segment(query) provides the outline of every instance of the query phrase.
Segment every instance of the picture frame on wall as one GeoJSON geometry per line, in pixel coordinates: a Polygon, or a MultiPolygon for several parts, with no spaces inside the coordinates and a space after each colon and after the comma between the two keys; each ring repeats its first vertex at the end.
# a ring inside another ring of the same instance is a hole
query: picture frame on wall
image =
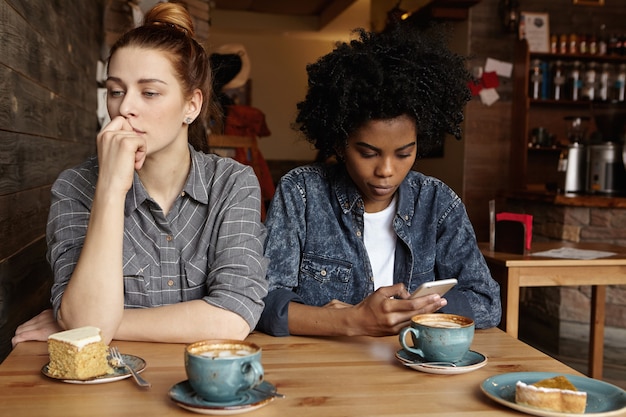
{"type": "Polygon", "coordinates": [[[592,6],[603,6],[604,4],[604,0],[573,0],[573,4],[575,5],[592,6]]]}
{"type": "Polygon", "coordinates": [[[518,31],[519,40],[525,39],[527,40],[530,52],[541,52],[546,53],[550,52],[549,37],[550,39],[549,18],[549,13],[539,13],[522,11],[520,14],[520,21],[518,31]]]}

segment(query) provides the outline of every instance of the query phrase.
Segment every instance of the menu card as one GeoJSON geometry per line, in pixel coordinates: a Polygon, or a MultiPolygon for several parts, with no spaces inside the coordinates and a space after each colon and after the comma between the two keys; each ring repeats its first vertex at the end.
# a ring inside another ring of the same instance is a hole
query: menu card
{"type": "Polygon", "coordinates": [[[537,252],[531,254],[537,256],[542,256],[555,258],[574,259],[581,259],[586,260],[602,258],[612,256],[617,254],[613,252],[591,250],[575,249],[577,248],[560,247],[562,248],[547,250],[549,251],[537,252]]]}

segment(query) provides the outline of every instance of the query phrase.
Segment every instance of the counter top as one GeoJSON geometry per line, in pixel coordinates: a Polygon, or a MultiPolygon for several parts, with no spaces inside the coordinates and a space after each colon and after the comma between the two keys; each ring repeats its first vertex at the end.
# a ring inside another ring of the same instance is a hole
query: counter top
{"type": "Polygon", "coordinates": [[[557,205],[567,206],[584,207],[617,208],[626,208],[626,196],[609,196],[585,194],[564,194],[538,190],[518,190],[514,191],[508,191],[501,194],[505,199],[541,202],[557,205]]]}

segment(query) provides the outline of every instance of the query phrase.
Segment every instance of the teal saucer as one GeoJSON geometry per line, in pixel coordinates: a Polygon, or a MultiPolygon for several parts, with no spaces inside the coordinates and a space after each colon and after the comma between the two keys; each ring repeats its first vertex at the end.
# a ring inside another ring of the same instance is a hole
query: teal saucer
{"type": "Polygon", "coordinates": [[[407,351],[404,349],[399,349],[396,354],[396,358],[408,367],[423,372],[437,374],[457,374],[466,373],[481,368],[487,364],[487,357],[478,352],[470,350],[465,354],[461,360],[455,363],[455,366],[444,364],[432,364],[427,362],[419,356],[407,351]]]}
{"type": "Polygon", "coordinates": [[[204,400],[196,394],[187,380],[178,383],[171,387],[169,393],[170,398],[180,407],[196,413],[211,415],[226,415],[237,414],[254,410],[259,408],[267,404],[275,398],[271,393],[275,391],[275,386],[266,381],[262,382],[256,389],[249,390],[245,392],[238,398],[234,400],[226,402],[213,402],[204,400]]]}

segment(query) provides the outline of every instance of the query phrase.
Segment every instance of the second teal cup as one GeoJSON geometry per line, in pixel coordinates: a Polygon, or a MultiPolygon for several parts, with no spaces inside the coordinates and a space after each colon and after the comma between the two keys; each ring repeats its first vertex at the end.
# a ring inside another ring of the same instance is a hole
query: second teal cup
{"type": "Polygon", "coordinates": [[[459,362],[469,350],[473,340],[475,327],[473,320],[467,317],[452,314],[434,313],[412,316],[410,327],[403,328],[399,334],[399,342],[406,351],[418,356],[425,362],[459,362]],[[412,346],[406,342],[407,334],[411,334],[412,346]]]}

